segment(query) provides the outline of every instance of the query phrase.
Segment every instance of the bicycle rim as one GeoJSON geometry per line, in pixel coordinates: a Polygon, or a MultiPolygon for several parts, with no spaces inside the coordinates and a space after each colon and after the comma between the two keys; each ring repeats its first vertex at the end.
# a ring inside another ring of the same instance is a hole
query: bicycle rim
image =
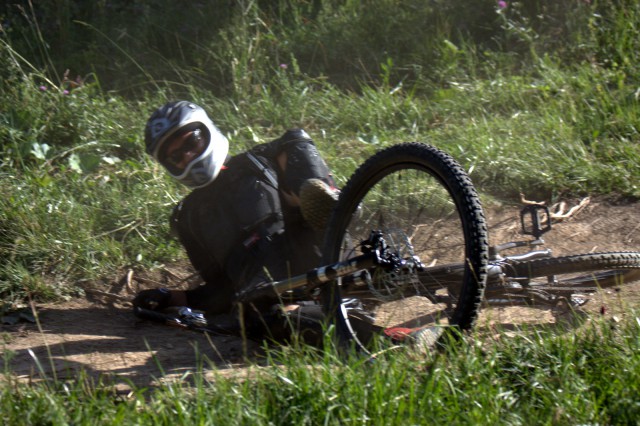
{"type": "Polygon", "coordinates": [[[485,303],[490,309],[483,310],[489,322],[516,324],[537,324],[558,322],[554,318],[565,310],[548,309],[567,305],[575,307],[582,306],[592,298],[598,295],[600,290],[608,288],[621,288],[640,279],[640,252],[603,252],[544,258],[526,261],[515,262],[505,266],[503,270],[509,277],[507,281],[521,283],[516,285],[488,282],[485,303]]]}
{"type": "Polygon", "coordinates": [[[482,297],[488,254],[487,232],[483,212],[475,190],[467,174],[450,156],[426,144],[408,143],[393,146],[382,151],[372,157],[356,170],[342,191],[339,202],[332,216],[325,243],[325,264],[359,256],[358,243],[367,238],[372,231],[381,231],[389,247],[402,259],[418,256],[423,264],[462,263],[466,266],[459,280],[443,283],[431,280],[428,286],[422,284],[416,271],[391,271],[372,267],[369,283],[359,285],[347,284],[339,279],[324,287],[324,304],[328,314],[335,319],[336,331],[342,343],[353,342],[362,348],[368,346],[377,334],[389,335],[391,330],[408,330],[429,326],[454,326],[459,329],[469,329],[475,321],[482,297]]]}

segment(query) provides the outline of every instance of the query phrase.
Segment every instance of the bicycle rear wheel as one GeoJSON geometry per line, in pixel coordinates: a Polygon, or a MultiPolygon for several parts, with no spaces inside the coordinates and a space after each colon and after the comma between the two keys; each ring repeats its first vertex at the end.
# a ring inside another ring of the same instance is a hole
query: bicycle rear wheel
{"type": "Polygon", "coordinates": [[[623,308],[620,302],[637,300],[638,279],[640,281],[640,252],[604,252],[544,258],[517,262],[509,261],[501,265],[502,277],[495,276],[490,271],[485,292],[485,299],[483,310],[478,322],[480,327],[495,330],[497,326],[509,329],[520,327],[534,327],[538,328],[576,326],[591,313],[601,316],[604,311],[611,313],[623,308]],[[614,287],[616,291],[603,291],[614,287]]]}
{"type": "Polygon", "coordinates": [[[330,222],[326,237],[324,254],[325,265],[359,256],[358,243],[367,239],[372,231],[380,231],[389,247],[401,259],[411,259],[418,256],[424,264],[460,263],[465,265],[464,272],[458,281],[445,283],[430,282],[429,286],[421,284],[416,270],[398,268],[391,270],[375,266],[369,271],[370,279],[360,285],[336,278],[323,287],[323,303],[328,316],[335,319],[336,332],[342,343],[353,342],[362,348],[367,346],[376,334],[385,333],[391,336],[391,330],[403,330],[431,326],[453,326],[463,330],[471,328],[477,316],[483,293],[488,255],[488,246],[486,225],[480,201],[469,177],[457,162],[447,154],[431,146],[417,143],[404,143],[382,150],[362,164],[353,174],[344,188],[330,222]]]}
{"type": "Polygon", "coordinates": [[[570,296],[575,293],[586,292],[592,292],[602,288],[617,287],[640,279],[640,252],[603,252],[546,258],[520,262],[515,262],[511,265],[513,276],[530,279],[527,283],[528,287],[544,290],[556,296],[570,296]]]}

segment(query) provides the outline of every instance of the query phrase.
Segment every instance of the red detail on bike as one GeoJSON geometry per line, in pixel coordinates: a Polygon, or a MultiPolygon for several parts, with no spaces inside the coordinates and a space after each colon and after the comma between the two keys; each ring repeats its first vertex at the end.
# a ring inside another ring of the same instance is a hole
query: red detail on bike
{"type": "Polygon", "coordinates": [[[417,328],[395,327],[391,327],[383,330],[384,334],[389,337],[393,340],[399,342],[403,341],[407,338],[411,336],[412,333],[419,329],[417,328]]]}

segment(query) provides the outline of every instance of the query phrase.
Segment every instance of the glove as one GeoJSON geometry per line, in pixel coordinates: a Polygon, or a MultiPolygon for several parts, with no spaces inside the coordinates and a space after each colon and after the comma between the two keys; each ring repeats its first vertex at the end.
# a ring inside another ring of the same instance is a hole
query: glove
{"type": "Polygon", "coordinates": [[[145,309],[161,311],[168,307],[171,297],[170,291],[164,288],[160,288],[156,289],[141,290],[134,299],[133,302],[134,307],[139,307],[145,309]]]}

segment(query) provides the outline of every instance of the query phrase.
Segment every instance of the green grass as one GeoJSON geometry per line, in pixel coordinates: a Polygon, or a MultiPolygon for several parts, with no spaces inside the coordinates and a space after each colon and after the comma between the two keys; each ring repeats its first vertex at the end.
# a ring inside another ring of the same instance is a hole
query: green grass
{"type": "MultiPolygon", "coordinates": [[[[303,126],[313,137],[342,185],[355,168],[376,150],[397,142],[420,141],[436,145],[461,162],[481,191],[514,197],[520,192],[550,201],[563,196],[609,194],[634,198],[640,197],[640,146],[637,141],[639,103],[629,98],[628,89],[604,91],[606,80],[616,74],[590,70],[590,65],[565,70],[548,60],[544,65],[545,76],[496,76],[492,79],[455,83],[426,97],[406,88],[362,87],[362,93],[344,92],[330,84],[288,75],[239,104],[203,92],[194,97],[207,108],[218,125],[229,135],[233,153],[278,136],[288,126],[303,126]]],[[[50,89],[44,92],[31,82],[5,88],[4,126],[0,130],[4,141],[0,171],[0,186],[6,196],[0,202],[3,214],[0,220],[1,293],[18,297],[25,292],[25,273],[36,281],[49,280],[58,294],[81,279],[95,279],[121,267],[145,267],[183,257],[177,243],[168,237],[167,220],[172,205],[186,193],[143,153],[142,131],[147,115],[170,95],[160,93],[135,101],[100,92],[96,86],[86,85],[66,95],[50,89]]]]}
{"type": "Polygon", "coordinates": [[[200,367],[208,370],[206,379],[197,365],[179,381],[167,383],[156,388],[132,387],[129,399],[116,395],[107,382],[94,381],[82,376],[71,382],[35,382],[29,385],[9,381],[0,388],[0,415],[5,424],[217,424],[223,422],[239,424],[532,424],[633,424],[640,414],[637,395],[640,390],[640,319],[631,315],[623,322],[596,321],[582,331],[559,334],[555,331],[524,330],[518,336],[491,338],[477,334],[437,352],[424,355],[400,349],[383,352],[373,360],[357,357],[345,359],[330,349],[322,353],[299,347],[268,351],[265,361],[249,370],[245,376],[225,377],[221,371],[209,370],[205,359],[200,367]]]}
{"type": "MultiPolygon", "coordinates": [[[[0,6],[0,256],[0,295],[5,303],[21,303],[29,297],[41,301],[81,296],[84,283],[99,283],[125,268],[143,269],[186,258],[178,243],[169,236],[167,220],[172,205],[187,193],[144,154],[143,126],[151,111],[169,99],[188,98],[204,106],[230,140],[233,153],[280,135],[288,127],[303,126],[313,137],[342,185],[355,168],[376,150],[398,142],[421,141],[441,147],[467,168],[480,191],[513,198],[520,192],[546,200],[587,194],[616,196],[636,200],[640,197],[640,57],[640,7],[636,1],[604,2],[513,1],[501,10],[494,1],[464,2],[383,1],[231,2],[228,8],[203,9],[196,3],[157,2],[162,8],[122,1],[94,3],[65,0],[53,7],[44,1],[0,6]]],[[[1,386],[0,417],[6,423],[117,423],[221,422],[232,418],[241,423],[472,423],[609,424],[633,422],[638,416],[638,325],[632,320],[621,329],[602,324],[586,334],[570,337],[542,333],[496,342],[474,340],[423,360],[394,352],[373,363],[348,363],[330,354],[274,352],[272,363],[285,367],[265,369],[252,381],[220,379],[188,388],[135,389],[135,401],[118,403],[101,385],[87,381],[27,386],[10,383],[1,386]]]]}

